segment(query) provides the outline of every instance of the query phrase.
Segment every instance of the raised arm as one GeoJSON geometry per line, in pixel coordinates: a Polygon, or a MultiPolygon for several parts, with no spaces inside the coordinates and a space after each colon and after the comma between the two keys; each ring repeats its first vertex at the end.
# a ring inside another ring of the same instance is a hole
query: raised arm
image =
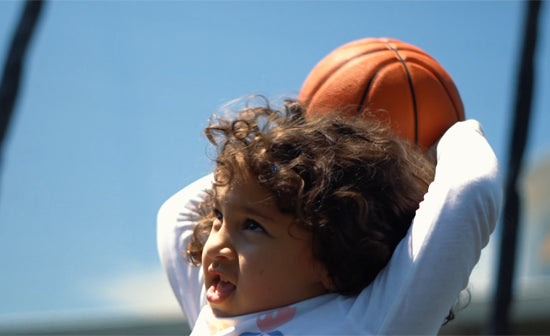
{"type": "Polygon", "coordinates": [[[375,323],[377,334],[436,334],[461,290],[466,288],[471,271],[479,259],[481,250],[487,243],[499,216],[502,188],[498,176],[498,166],[496,158],[477,121],[471,120],[457,123],[447,131],[438,144],[437,151],[438,159],[435,178],[417,212],[407,235],[398,246],[388,265],[362,294],[369,303],[366,313],[356,312],[358,318],[365,318],[364,324],[375,323]]]}
{"type": "Polygon", "coordinates": [[[203,276],[201,269],[190,264],[185,257],[187,242],[190,238],[194,227],[200,217],[196,206],[203,200],[206,190],[210,189],[213,178],[211,174],[196,181],[178,192],[165,202],[159,210],[157,221],[157,240],[159,256],[175,295],[191,327],[193,326],[202,306],[206,304],[204,293],[203,276]]]}

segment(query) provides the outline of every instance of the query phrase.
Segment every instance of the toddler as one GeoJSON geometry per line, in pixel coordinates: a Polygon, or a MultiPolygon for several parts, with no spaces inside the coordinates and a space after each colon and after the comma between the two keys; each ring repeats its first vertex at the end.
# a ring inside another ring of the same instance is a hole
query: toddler
{"type": "Polygon", "coordinates": [[[436,334],[461,290],[465,288],[470,274],[495,225],[500,207],[500,186],[497,180],[496,158],[475,121],[459,122],[447,131],[437,146],[437,167],[418,148],[392,136],[386,126],[374,120],[346,120],[334,115],[304,118],[302,106],[289,101],[282,113],[267,107],[245,108],[234,118],[216,119],[204,132],[218,150],[214,174],[201,179],[179,192],[164,204],[159,213],[158,239],[160,256],[174,291],[193,329],[192,335],[279,335],[436,334]]]}

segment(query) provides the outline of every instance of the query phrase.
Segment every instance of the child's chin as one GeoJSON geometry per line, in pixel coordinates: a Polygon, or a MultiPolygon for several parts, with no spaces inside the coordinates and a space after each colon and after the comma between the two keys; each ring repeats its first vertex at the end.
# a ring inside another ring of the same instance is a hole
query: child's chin
{"type": "Polygon", "coordinates": [[[211,305],[210,304],[213,315],[218,318],[228,318],[237,316],[242,315],[235,312],[231,312],[219,307],[214,307],[211,305]]]}
{"type": "Polygon", "coordinates": [[[216,304],[209,303],[211,309],[214,316],[218,318],[228,318],[247,315],[257,313],[266,310],[270,310],[258,307],[246,307],[249,309],[243,309],[243,307],[237,307],[234,305],[230,305],[229,302],[224,302],[224,304],[220,304],[216,305],[216,304]]]}

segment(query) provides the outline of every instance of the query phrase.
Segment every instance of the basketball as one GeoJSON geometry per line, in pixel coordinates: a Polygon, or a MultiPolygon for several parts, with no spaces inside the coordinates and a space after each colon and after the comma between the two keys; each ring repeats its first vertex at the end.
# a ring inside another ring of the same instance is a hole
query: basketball
{"type": "Polygon", "coordinates": [[[359,117],[371,115],[380,120],[389,122],[394,133],[411,141],[423,148],[427,148],[436,142],[451,125],[465,118],[463,105],[458,91],[451,77],[436,60],[420,48],[398,40],[385,38],[365,38],[348,43],[332,51],[314,67],[304,82],[297,100],[306,105],[306,116],[323,114],[337,110],[348,117],[359,117]]]}

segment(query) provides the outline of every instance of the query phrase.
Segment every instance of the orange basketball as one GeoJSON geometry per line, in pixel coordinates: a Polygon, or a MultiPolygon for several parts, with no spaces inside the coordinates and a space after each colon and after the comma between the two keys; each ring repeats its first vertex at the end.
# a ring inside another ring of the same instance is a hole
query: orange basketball
{"type": "Polygon", "coordinates": [[[362,116],[368,113],[381,120],[389,120],[392,130],[398,135],[404,137],[425,148],[436,142],[451,125],[460,120],[464,120],[464,108],[458,91],[451,77],[437,61],[424,51],[417,47],[394,39],[380,38],[365,38],[345,44],[331,52],[315,66],[304,82],[299,95],[298,100],[307,106],[306,115],[322,114],[331,111],[338,110],[349,116],[362,116]]]}

